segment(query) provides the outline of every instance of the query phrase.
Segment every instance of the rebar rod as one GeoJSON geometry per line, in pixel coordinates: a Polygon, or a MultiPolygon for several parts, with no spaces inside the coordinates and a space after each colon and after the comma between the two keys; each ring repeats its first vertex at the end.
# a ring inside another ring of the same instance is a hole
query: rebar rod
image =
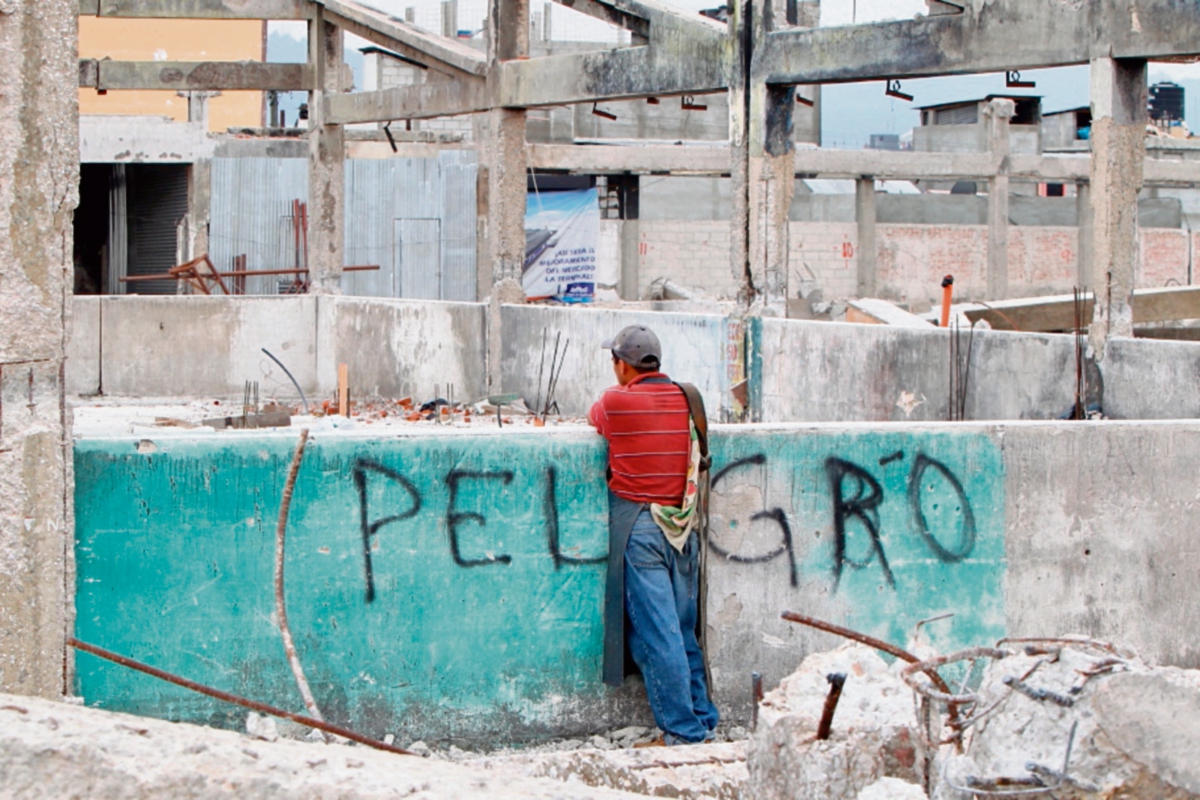
{"type": "Polygon", "coordinates": [[[822,716],[819,723],[816,735],[816,740],[826,740],[830,735],[833,717],[840,698],[843,686],[847,677],[845,673],[832,673],[826,676],[830,686],[823,708],[822,716]]]}
{"type": "Polygon", "coordinates": [[[411,752],[367,737],[342,727],[294,713],[207,686],[173,674],[68,636],[65,643],[76,649],[210,697],[266,714],[285,719],[381,750],[403,755],[416,755],[411,752]]]}
{"type": "Polygon", "coordinates": [[[284,561],[286,525],[296,479],[310,431],[306,428],[301,430],[298,443],[289,468],[282,498],[276,534],[274,581],[276,612],[281,636],[287,658],[305,705],[312,717],[319,720],[324,720],[312,694],[296,651],[287,616],[285,597],[284,561]]]}

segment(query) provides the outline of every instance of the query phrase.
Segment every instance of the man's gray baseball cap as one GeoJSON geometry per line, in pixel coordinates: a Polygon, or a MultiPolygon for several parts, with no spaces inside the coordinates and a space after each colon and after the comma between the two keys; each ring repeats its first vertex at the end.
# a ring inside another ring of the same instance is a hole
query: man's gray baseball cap
{"type": "Polygon", "coordinates": [[[655,333],[644,325],[632,325],[624,328],[614,337],[602,343],[603,348],[611,350],[614,355],[632,366],[642,368],[659,366],[661,362],[661,345],[655,333]]]}

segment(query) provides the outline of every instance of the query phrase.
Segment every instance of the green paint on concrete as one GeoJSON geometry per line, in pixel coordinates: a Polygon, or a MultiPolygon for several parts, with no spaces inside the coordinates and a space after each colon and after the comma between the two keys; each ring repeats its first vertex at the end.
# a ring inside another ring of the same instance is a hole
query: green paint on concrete
{"type": "MultiPolygon", "coordinates": [[[[289,620],[313,690],[328,717],[369,733],[400,732],[439,736],[533,733],[568,721],[582,700],[600,695],[602,565],[554,562],[549,549],[551,516],[557,518],[559,548],[565,557],[604,557],[607,545],[602,441],[527,436],[396,439],[381,443],[317,437],[306,452],[292,505],[286,565],[289,620]],[[374,600],[367,602],[357,471],[365,485],[368,525],[391,516],[408,517],[379,526],[371,541],[374,600]],[[554,514],[547,515],[548,469],[554,469],[554,514]],[[451,554],[451,522],[458,544],[460,566],[451,554]],[[457,484],[454,508],[449,507],[451,481],[457,484]]],[[[198,681],[302,712],[274,622],[273,557],[279,500],[293,444],[288,438],[160,440],[157,452],[140,456],[133,441],[83,441],[76,446],[78,557],[78,637],[198,681]]],[[[77,685],[88,703],[167,718],[235,724],[244,712],[80,654],[77,685]]]]}
{"type": "MultiPolygon", "coordinates": [[[[784,509],[796,565],[795,584],[827,596],[826,610],[840,623],[901,645],[909,640],[918,621],[952,610],[954,618],[926,626],[922,637],[943,652],[993,641],[1005,635],[1003,592],[1005,565],[1005,523],[1004,468],[999,447],[985,434],[949,431],[890,432],[879,428],[858,432],[792,431],[716,438],[713,448],[717,469],[737,463],[715,482],[714,494],[734,494],[741,483],[769,486],[756,510],[784,509]]],[[[744,534],[734,534],[745,513],[715,520],[711,540],[736,558],[761,560],[771,585],[785,585],[790,578],[789,554],[782,527],[774,522],[772,547],[734,547],[744,534]]]]}
{"type": "MultiPolygon", "coordinates": [[[[289,619],[314,693],[328,717],[368,734],[396,733],[404,738],[525,739],[553,733],[584,731],[629,718],[601,683],[603,584],[607,538],[604,442],[591,434],[537,434],[407,437],[378,440],[316,434],[300,470],[288,533],[287,582],[289,619]],[[370,537],[372,599],[368,601],[363,523],[370,537]]],[[[927,628],[932,643],[942,652],[1004,636],[1004,476],[1000,450],[986,433],[939,430],[726,428],[714,432],[714,510],[741,505],[714,515],[710,569],[747,577],[746,594],[762,594],[765,608],[782,610],[801,597],[820,598],[818,606],[796,608],[904,644],[918,620],[949,610],[958,616],[927,628]],[[840,570],[836,567],[838,496],[844,547],[840,570]],[[870,534],[874,528],[892,574],[890,583],[870,534]]],[[[78,637],[204,683],[297,711],[303,710],[274,622],[274,532],[282,489],[295,440],[289,436],[166,436],[140,454],[136,439],[85,440],[75,443],[78,637]]],[[[237,727],[244,712],[80,653],[76,687],[88,703],[115,710],[237,727]]]]}

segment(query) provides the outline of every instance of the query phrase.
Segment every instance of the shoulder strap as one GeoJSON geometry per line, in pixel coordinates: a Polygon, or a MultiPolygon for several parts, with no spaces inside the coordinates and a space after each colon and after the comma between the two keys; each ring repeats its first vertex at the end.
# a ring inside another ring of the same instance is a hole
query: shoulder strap
{"type": "Polygon", "coordinates": [[[711,457],[709,452],[707,418],[702,397],[698,389],[693,384],[687,383],[673,382],[682,391],[687,401],[692,421],[696,428],[701,457],[701,471],[707,471],[711,465],[711,457]]]}

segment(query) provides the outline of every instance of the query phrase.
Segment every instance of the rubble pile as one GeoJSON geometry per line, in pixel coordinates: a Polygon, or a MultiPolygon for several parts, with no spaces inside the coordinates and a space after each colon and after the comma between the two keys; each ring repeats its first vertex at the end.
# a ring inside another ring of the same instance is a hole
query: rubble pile
{"type": "Polygon", "coordinates": [[[803,798],[857,798],[861,790],[883,778],[894,778],[916,787],[924,784],[926,759],[913,692],[872,648],[851,642],[835,650],[808,656],[795,673],[783,679],[778,688],[766,694],[759,708],[758,723],[750,744],[748,796],[761,800],[803,798]],[[829,675],[845,675],[845,682],[833,716],[829,739],[815,739],[830,688],[829,675]]]}
{"type": "Polygon", "coordinates": [[[1200,671],[1148,665],[1134,653],[1103,642],[1073,636],[1053,639],[1003,640],[994,647],[979,647],[942,657],[933,654],[918,664],[899,659],[889,667],[871,648],[855,643],[806,658],[799,669],[763,698],[748,750],[748,796],[763,800],[811,798],[870,800],[885,798],[956,800],[990,797],[1053,797],[1067,800],[1122,798],[1200,799],[1200,671]],[[837,673],[845,676],[826,739],[817,737],[823,714],[832,703],[837,673]],[[938,671],[958,661],[956,688],[947,687],[938,671]]]}
{"type": "Polygon", "coordinates": [[[0,694],[0,798],[86,798],[98,800],[145,800],[180,797],[195,800],[281,800],[329,798],[436,800],[491,800],[514,797],[548,800],[613,800],[639,797],[616,790],[528,776],[499,765],[486,769],[434,759],[393,754],[365,747],[292,741],[283,738],[267,741],[274,733],[257,721],[258,734],[252,737],[234,732],[111,712],[37,698],[0,694]]]}
{"type": "Polygon", "coordinates": [[[678,798],[682,800],[735,800],[756,796],[745,792],[747,773],[745,740],[736,742],[710,743],[685,746],[610,750],[592,749],[486,758],[462,762],[471,766],[515,772],[531,778],[553,778],[571,783],[618,790],[646,796],[678,798]]]}
{"type": "Polygon", "coordinates": [[[1200,798],[1200,671],[1148,666],[1133,654],[1100,642],[1065,641],[1035,643],[988,665],[978,692],[980,699],[964,733],[964,754],[945,747],[937,760],[934,800],[959,800],[1002,791],[1008,795],[1023,789],[1068,800],[1087,798],[1200,798]]]}

